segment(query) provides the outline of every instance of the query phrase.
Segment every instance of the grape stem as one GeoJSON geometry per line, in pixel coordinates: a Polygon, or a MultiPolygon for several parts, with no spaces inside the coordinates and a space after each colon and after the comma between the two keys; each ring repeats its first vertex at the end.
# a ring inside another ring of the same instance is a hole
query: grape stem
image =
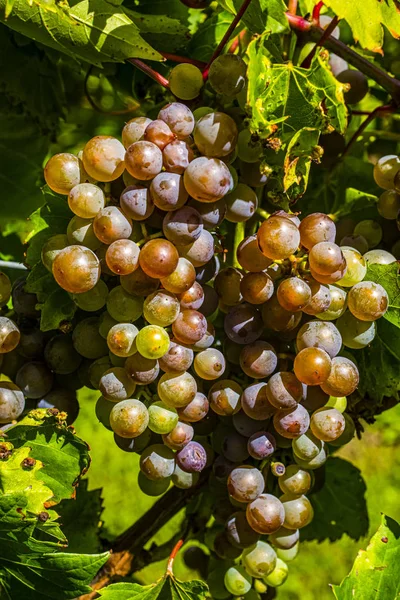
{"type": "Polygon", "coordinates": [[[161,231],[150,235],[148,235],[137,242],[137,245],[140,247],[144,245],[149,240],[158,238],[163,237],[163,232],[161,231]]]}
{"type": "Polygon", "coordinates": [[[171,553],[170,554],[167,566],[166,573],[167,576],[173,577],[173,564],[174,560],[184,543],[184,539],[179,539],[177,543],[175,545],[171,553]]]}
{"type": "Polygon", "coordinates": [[[22,263],[13,261],[0,260],[0,268],[6,268],[18,270],[25,270],[29,269],[22,263]]]}
{"type": "Polygon", "coordinates": [[[265,210],[259,207],[258,209],[257,207],[256,213],[264,219],[267,219],[272,215],[269,213],[265,210]]]}
{"type": "Polygon", "coordinates": [[[163,76],[156,71],[151,67],[139,59],[135,58],[128,58],[127,61],[130,62],[144,73],[146,74],[159,84],[165,88],[169,90],[169,81],[163,76]]]}
{"type": "Polygon", "coordinates": [[[324,4],[323,1],[319,1],[314,7],[312,15],[312,19],[318,26],[320,23],[320,13],[322,8],[324,4]]]}
{"type": "Polygon", "coordinates": [[[203,71],[203,79],[207,80],[210,67],[214,60],[220,55],[233,32],[238,24],[242,18],[247,9],[250,4],[251,0],[244,0],[239,10],[224,35],[206,66],[203,71]]]}
{"type": "Polygon", "coordinates": [[[205,68],[206,64],[204,61],[202,61],[183,56],[177,55],[167,52],[160,52],[161,55],[167,60],[178,63],[186,63],[191,64],[197,67],[201,70],[205,68]]]}
{"type": "Polygon", "coordinates": [[[311,63],[316,53],[318,48],[324,45],[325,41],[329,38],[337,25],[339,21],[339,17],[335,16],[326,28],[324,32],[313,48],[307,56],[306,56],[301,64],[301,68],[310,68],[311,63]]]}
{"type": "Polygon", "coordinates": [[[288,5],[288,12],[294,15],[295,15],[297,11],[298,1],[299,0],[289,0],[288,5]]]}
{"type": "Polygon", "coordinates": [[[241,223],[237,223],[235,227],[235,230],[233,246],[233,266],[237,268],[241,268],[241,266],[237,258],[237,250],[239,245],[243,240],[245,236],[245,223],[243,222],[241,223]]]}
{"type": "Polygon", "coordinates": [[[137,111],[140,105],[136,100],[135,104],[125,109],[112,111],[105,110],[98,106],[91,96],[88,87],[88,81],[93,69],[93,65],[91,65],[88,70],[85,77],[84,82],[84,91],[86,98],[93,109],[98,112],[102,114],[113,116],[117,116],[129,114],[137,111]]]}
{"type": "MultiPolygon", "coordinates": [[[[350,48],[345,44],[339,40],[330,36],[324,41],[323,46],[345,60],[357,69],[361,71],[380,85],[390,94],[397,105],[400,104],[400,80],[391,76],[377,66],[373,64],[363,56],[350,48]]],[[[319,41],[324,33],[324,30],[315,23],[308,20],[302,17],[286,12],[286,16],[292,29],[302,34],[304,42],[311,41],[319,41]]]]}

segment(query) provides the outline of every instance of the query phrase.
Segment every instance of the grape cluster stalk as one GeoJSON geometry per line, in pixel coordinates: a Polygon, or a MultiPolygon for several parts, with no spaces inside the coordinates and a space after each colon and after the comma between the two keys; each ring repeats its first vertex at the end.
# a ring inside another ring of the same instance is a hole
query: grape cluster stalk
{"type": "MultiPolygon", "coordinates": [[[[154,120],[142,115],[125,124],[120,139],[100,135],[89,140],[79,155],[63,153],[51,157],[44,170],[45,181],[53,191],[64,196],[73,215],[65,233],[51,236],[42,247],[42,262],[62,289],[69,293],[78,309],[70,332],[40,332],[36,296],[26,291],[23,277],[12,286],[6,274],[0,273],[0,348],[3,372],[11,381],[0,381],[0,423],[9,424],[34,406],[66,410],[71,424],[79,413],[76,391],[83,386],[100,391],[95,413],[122,451],[140,454],[139,488],[145,495],[160,496],[172,485],[184,490],[197,485],[202,472],[207,475],[214,508],[206,534],[214,558],[206,575],[213,598],[253,597],[286,581],[289,563],[298,553],[300,530],[313,519],[313,508],[308,496],[330,451],[352,440],[356,426],[347,411],[347,398],[358,388],[360,372],[350,351],[368,346],[376,334],[376,322],[388,309],[388,296],[383,286],[365,279],[368,263],[396,260],[388,252],[372,249],[380,243],[379,232],[369,220],[358,223],[352,233],[341,237],[329,215],[317,212],[304,216],[280,210],[260,218],[259,192],[269,180],[261,165],[262,146],[234,111],[222,112],[206,106],[191,111],[185,103],[174,101],[163,107],[154,120]],[[225,264],[221,250],[228,231],[236,230],[236,246],[225,264]],[[12,294],[13,311],[5,309],[12,294]]],[[[238,55],[226,54],[214,60],[209,71],[209,84],[216,93],[239,98],[245,87],[246,65],[238,55]]],[[[400,206],[395,174],[400,172],[398,157],[387,157],[376,166],[376,180],[385,190],[377,206],[382,216],[396,220],[400,206]]],[[[192,65],[182,64],[170,79],[171,90],[180,99],[191,100],[204,84],[192,65]]]]}

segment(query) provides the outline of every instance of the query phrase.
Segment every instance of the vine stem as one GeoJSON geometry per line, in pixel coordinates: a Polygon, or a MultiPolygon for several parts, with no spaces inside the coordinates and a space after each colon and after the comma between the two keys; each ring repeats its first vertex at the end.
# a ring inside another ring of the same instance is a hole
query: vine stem
{"type": "Polygon", "coordinates": [[[167,79],[141,60],[136,58],[128,58],[127,61],[130,62],[139,69],[165,88],[169,90],[169,83],[168,79],[167,79]]]}
{"type": "Polygon", "coordinates": [[[326,28],[324,32],[313,48],[307,56],[306,56],[300,66],[304,68],[309,68],[318,48],[324,45],[324,43],[331,35],[338,23],[339,19],[336,15],[326,28]]]}
{"type": "Polygon", "coordinates": [[[177,55],[171,53],[165,52],[160,52],[161,55],[167,60],[178,63],[186,63],[191,64],[197,66],[201,71],[205,68],[207,63],[203,61],[198,60],[183,56],[177,55]]]}
{"type": "Polygon", "coordinates": [[[295,15],[297,11],[298,1],[299,0],[289,0],[288,5],[288,12],[294,15],[295,15]]]}
{"type": "Polygon", "coordinates": [[[180,539],[175,545],[169,557],[169,558],[166,571],[166,575],[173,577],[173,564],[174,560],[184,543],[184,539],[180,539]]]}
{"type": "Polygon", "coordinates": [[[136,242],[139,247],[143,246],[146,242],[152,239],[154,239],[162,237],[164,235],[162,231],[156,233],[149,235],[148,235],[142,239],[140,241],[136,242]]]}
{"type": "Polygon", "coordinates": [[[319,25],[320,23],[320,13],[322,8],[324,4],[322,0],[318,2],[314,7],[312,15],[312,19],[315,23],[319,25]]]}
{"type": "MultiPolygon", "coordinates": [[[[324,41],[323,46],[336,54],[379,84],[391,95],[396,105],[400,105],[400,80],[390,76],[387,73],[353,50],[341,41],[331,36],[324,41]]],[[[304,34],[304,39],[317,42],[323,35],[324,29],[302,17],[285,12],[286,16],[292,29],[304,34]]]]}
{"type": "Polygon", "coordinates": [[[19,262],[11,261],[0,260],[0,268],[6,268],[20,270],[28,270],[28,269],[24,264],[19,262]]]}
{"type": "Polygon", "coordinates": [[[210,67],[212,63],[220,54],[224,48],[232,33],[242,18],[247,9],[250,4],[251,0],[244,0],[239,10],[224,35],[206,66],[203,71],[203,79],[207,80],[210,67]]]}

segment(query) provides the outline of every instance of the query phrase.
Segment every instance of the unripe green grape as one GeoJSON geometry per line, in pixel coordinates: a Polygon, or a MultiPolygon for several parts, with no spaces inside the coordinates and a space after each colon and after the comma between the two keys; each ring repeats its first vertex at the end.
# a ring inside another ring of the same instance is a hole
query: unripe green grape
{"type": "Polygon", "coordinates": [[[300,529],[306,526],[312,521],[314,514],[313,508],[307,497],[303,495],[298,496],[288,493],[280,497],[280,500],[284,509],[284,526],[288,529],[300,529]]]}
{"type": "Polygon", "coordinates": [[[25,401],[24,394],[18,386],[11,382],[1,381],[0,384],[0,423],[8,423],[18,418],[22,413],[25,407],[25,401]]]}
{"type": "Polygon", "coordinates": [[[299,537],[299,530],[294,530],[286,529],[285,527],[281,527],[279,530],[269,536],[269,540],[276,548],[283,549],[289,549],[294,547],[298,543],[299,537]]]}
{"type": "Polygon", "coordinates": [[[367,264],[367,265],[376,264],[390,264],[396,261],[396,259],[394,255],[382,249],[374,249],[365,253],[363,257],[367,264]]]}
{"type": "Polygon", "coordinates": [[[400,169],[400,160],[399,156],[395,155],[387,155],[380,158],[374,167],[373,175],[376,183],[378,186],[386,190],[394,189],[395,186],[394,183],[395,178],[400,169]]]}
{"type": "Polygon", "coordinates": [[[100,279],[97,283],[92,289],[82,293],[73,295],[73,299],[76,305],[81,309],[88,312],[94,312],[99,310],[105,306],[107,299],[109,291],[107,286],[105,282],[100,279]]]}
{"type": "Polygon", "coordinates": [[[110,415],[110,424],[113,431],[122,438],[134,438],[142,434],[147,427],[149,419],[147,408],[141,401],[134,399],[130,399],[119,402],[113,406],[110,415]]]}
{"type": "Polygon", "coordinates": [[[256,212],[258,205],[258,201],[257,196],[253,190],[247,185],[242,183],[238,183],[234,190],[229,193],[224,198],[227,208],[226,215],[225,217],[229,222],[236,223],[248,221],[256,212]]]}
{"type": "Polygon", "coordinates": [[[107,309],[110,316],[119,322],[134,322],[142,315],[143,309],[143,298],[137,296],[133,296],[126,292],[122,286],[117,286],[112,289],[107,298],[107,309]]]}
{"type": "Polygon", "coordinates": [[[346,311],[336,322],[336,325],[341,334],[343,343],[345,347],[353,349],[361,349],[367,347],[372,342],[375,337],[377,328],[375,321],[364,321],[356,318],[350,311],[346,311]]]}
{"type": "Polygon", "coordinates": [[[10,352],[15,349],[18,345],[20,340],[20,331],[16,324],[9,318],[0,316],[0,355],[10,352]]]}
{"type": "Polygon", "coordinates": [[[155,481],[171,477],[174,471],[175,465],[175,455],[173,451],[161,444],[155,444],[146,448],[143,452],[140,458],[140,469],[148,479],[155,481]]]}
{"type": "Polygon", "coordinates": [[[337,284],[342,287],[351,287],[364,279],[367,269],[365,261],[362,255],[356,250],[347,246],[343,246],[341,249],[346,259],[347,271],[343,278],[338,281],[337,284]]]}
{"type": "Polygon", "coordinates": [[[302,460],[308,461],[318,456],[322,449],[323,445],[322,441],[315,437],[311,431],[308,431],[292,441],[292,448],[296,461],[296,456],[302,460]]]}
{"type": "Polygon", "coordinates": [[[72,212],[79,217],[86,219],[94,218],[99,211],[105,206],[105,198],[103,190],[99,187],[91,183],[80,183],[73,188],[69,193],[68,198],[68,204],[72,212]]]}
{"type": "Polygon", "coordinates": [[[81,179],[81,172],[80,163],[78,157],[69,153],[60,153],[51,157],[46,164],[44,171],[44,177],[48,186],[55,192],[67,196],[73,187],[80,183],[81,179]]]}
{"type": "Polygon", "coordinates": [[[385,219],[392,220],[396,220],[400,209],[400,195],[394,190],[387,190],[381,194],[377,204],[377,209],[380,215],[385,219]]]}
{"type": "Polygon", "coordinates": [[[161,327],[166,327],[172,324],[178,316],[180,311],[180,305],[179,301],[173,293],[163,290],[158,290],[145,299],[143,307],[143,316],[150,325],[157,325],[161,327]]]}
{"type": "Polygon", "coordinates": [[[246,571],[243,567],[237,566],[231,566],[226,572],[224,578],[224,583],[226,588],[229,592],[235,596],[243,595],[250,591],[252,583],[252,578],[246,571]]]}
{"type": "Polygon", "coordinates": [[[196,373],[201,379],[208,380],[214,380],[223,375],[226,367],[226,362],[223,354],[217,348],[209,348],[196,354],[194,361],[194,369],[196,373]]]}
{"type": "Polygon", "coordinates": [[[193,115],[196,122],[202,117],[210,113],[214,112],[214,108],[207,106],[202,106],[197,108],[193,111],[193,115]]]}
{"type": "Polygon", "coordinates": [[[142,493],[150,497],[156,497],[160,496],[166,492],[170,486],[171,478],[167,477],[154,481],[150,479],[140,471],[138,474],[138,485],[142,493]]]}
{"type": "Polygon", "coordinates": [[[54,378],[52,373],[44,363],[37,361],[30,362],[26,362],[19,370],[16,376],[16,383],[23,393],[27,398],[38,399],[46,395],[52,388],[54,378]]]}
{"type": "Polygon", "coordinates": [[[195,126],[193,135],[195,143],[200,153],[210,158],[215,157],[220,158],[228,155],[234,150],[238,135],[236,123],[230,116],[222,112],[214,112],[206,115],[199,119],[195,126]]]}
{"type": "Polygon", "coordinates": [[[282,585],[286,580],[288,576],[288,568],[286,564],[282,559],[278,557],[276,561],[276,565],[274,570],[268,575],[263,577],[263,581],[268,585],[272,587],[278,587],[282,585]]]}
{"type": "Polygon", "coordinates": [[[315,315],[318,319],[325,321],[331,321],[335,320],[340,317],[345,313],[347,306],[347,295],[346,291],[334,285],[328,285],[328,289],[330,294],[330,303],[328,308],[323,312],[319,313],[315,315]]]}
{"type": "Polygon", "coordinates": [[[167,434],[172,431],[177,424],[179,419],[178,414],[175,408],[169,406],[162,401],[157,401],[148,406],[149,421],[148,425],[150,430],[158,434],[167,434]]]}
{"type": "MultiPolygon", "coordinates": [[[[70,245],[66,234],[58,234],[49,238],[45,243],[42,248],[41,255],[41,259],[46,269],[52,272],[52,266],[55,259],[59,252],[70,245]]],[[[1,294],[0,297],[1,300],[1,294]]]]}
{"type": "Polygon", "coordinates": [[[327,459],[328,455],[328,451],[322,442],[322,447],[319,453],[315,457],[308,459],[301,458],[294,453],[293,454],[294,461],[301,467],[306,470],[314,470],[319,468],[324,465],[327,459]]]}
{"type": "Polygon", "coordinates": [[[278,558],[279,558],[285,562],[289,562],[293,560],[297,556],[299,549],[299,542],[297,542],[292,548],[288,549],[283,549],[277,548],[276,550],[278,558]]]}
{"type": "Polygon", "coordinates": [[[147,127],[152,121],[149,117],[135,117],[126,123],[122,130],[122,143],[126,149],[132,144],[143,139],[144,133],[147,127]]]}
{"type": "Polygon", "coordinates": [[[72,339],[75,350],[85,358],[92,359],[96,359],[107,354],[108,350],[107,343],[100,335],[98,330],[99,322],[98,317],[91,317],[84,319],[77,324],[72,334],[72,339]]]}
{"type": "Polygon", "coordinates": [[[85,169],[89,176],[98,181],[105,182],[109,182],[114,180],[121,176],[125,168],[124,158],[125,156],[125,149],[119,140],[110,136],[102,136],[94,136],[84,147],[82,157],[82,161],[85,169]]]}
{"type": "Polygon", "coordinates": [[[310,490],[312,483],[311,475],[308,471],[304,470],[298,465],[293,464],[287,466],[284,474],[278,478],[278,483],[280,488],[284,494],[287,493],[297,495],[306,494],[310,490]]]}
{"type": "Polygon", "coordinates": [[[355,226],[354,233],[357,235],[362,235],[366,240],[370,249],[375,247],[381,242],[383,233],[382,228],[379,223],[371,219],[368,219],[361,221],[355,226]]]}
{"type": "Polygon", "coordinates": [[[146,358],[153,359],[159,359],[168,351],[170,340],[168,333],[163,328],[156,325],[150,325],[141,329],[136,339],[137,350],[146,358]]]}
{"type": "Polygon", "coordinates": [[[119,357],[127,358],[137,352],[135,340],[138,333],[138,328],[134,325],[130,323],[118,323],[110,328],[107,337],[107,343],[108,347],[112,353],[119,357]]]}
{"type": "Polygon", "coordinates": [[[259,161],[262,153],[262,146],[258,140],[253,142],[251,133],[249,129],[244,129],[239,132],[237,145],[238,151],[238,157],[243,161],[249,163],[255,163],[259,161]]]}
{"type": "Polygon", "coordinates": [[[123,367],[113,367],[104,373],[99,382],[99,389],[105,399],[110,400],[108,401],[118,403],[124,400],[130,399],[134,392],[136,387],[136,385],[126,372],[123,367]]]}
{"type": "Polygon", "coordinates": [[[342,412],[343,414],[347,407],[347,398],[344,396],[338,397],[330,396],[329,399],[325,405],[325,408],[329,407],[338,410],[341,414],[342,412]]]}
{"type": "Polygon", "coordinates": [[[386,312],[389,306],[389,298],[387,292],[380,284],[369,281],[363,281],[353,286],[348,295],[348,307],[351,313],[357,318],[363,321],[374,321],[382,317],[386,312]]]}
{"type": "Polygon", "coordinates": [[[175,66],[171,71],[169,77],[169,84],[171,92],[178,98],[182,100],[192,100],[198,96],[203,86],[203,77],[199,68],[194,65],[186,63],[182,63],[175,66]]]}
{"type": "Polygon", "coordinates": [[[99,333],[103,339],[107,339],[108,333],[112,327],[118,323],[119,322],[114,319],[113,319],[107,311],[105,311],[100,315],[99,319],[99,323],[98,330],[99,328],[99,333]]]}
{"type": "Polygon", "coordinates": [[[79,245],[73,245],[60,250],[53,262],[52,271],[56,282],[65,290],[71,293],[76,294],[86,292],[92,289],[100,279],[100,263],[96,255],[89,249],[79,245]]]}
{"type": "Polygon", "coordinates": [[[45,346],[44,355],[45,360],[48,366],[54,373],[61,374],[70,374],[78,369],[82,361],[82,357],[73,346],[73,341],[69,335],[59,334],[52,337],[45,346]]]}
{"type": "Polygon", "coordinates": [[[91,363],[88,370],[88,374],[90,382],[94,389],[99,389],[100,381],[105,372],[112,368],[114,366],[111,361],[109,356],[104,356],[96,360],[91,363]]]}
{"type": "Polygon", "coordinates": [[[223,566],[215,569],[210,572],[207,578],[207,583],[209,587],[210,593],[215,600],[225,600],[231,597],[230,592],[226,588],[224,584],[224,577],[226,570],[226,566],[224,567],[223,566]]]}
{"type": "Polygon", "coordinates": [[[96,416],[98,420],[104,427],[110,431],[112,431],[109,418],[110,418],[110,414],[112,409],[114,405],[113,403],[107,400],[101,395],[96,402],[95,411],[96,416]]]}
{"type": "Polygon", "coordinates": [[[237,95],[244,87],[246,80],[246,64],[240,56],[228,53],[218,56],[212,63],[209,70],[208,78],[211,86],[215,92],[229,97],[237,95]]]}
{"type": "Polygon", "coordinates": [[[75,244],[84,246],[94,251],[98,249],[101,245],[100,241],[96,236],[94,232],[93,223],[93,219],[83,219],[80,217],[74,216],[68,224],[67,231],[68,242],[71,245],[75,244]]]}
{"type": "Polygon", "coordinates": [[[169,406],[176,408],[180,408],[188,405],[192,401],[196,394],[197,390],[197,385],[195,380],[191,374],[187,372],[182,373],[166,373],[159,379],[157,390],[159,397],[169,406]]]}
{"type": "Polygon", "coordinates": [[[255,545],[245,549],[242,555],[242,562],[248,574],[257,578],[262,578],[273,572],[277,563],[277,558],[275,550],[267,543],[263,541],[258,541],[255,545]]]}

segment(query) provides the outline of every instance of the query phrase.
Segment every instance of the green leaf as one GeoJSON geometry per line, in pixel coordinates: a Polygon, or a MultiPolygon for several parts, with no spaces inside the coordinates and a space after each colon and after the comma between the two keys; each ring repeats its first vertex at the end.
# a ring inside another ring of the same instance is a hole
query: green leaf
{"type": "Polygon", "coordinates": [[[40,0],[32,4],[24,0],[16,0],[8,19],[5,15],[6,0],[0,0],[0,19],[12,29],[56,50],[98,66],[105,62],[123,62],[126,58],[135,57],[153,60],[162,60],[161,55],[150,46],[143,38],[138,27],[124,11],[122,6],[117,7],[106,0],[81,0],[72,3],[40,0]]]}
{"type": "Polygon", "coordinates": [[[105,600],[205,600],[207,597],[208,587],[204,582],[197,580],[182,582],[166,574],[166,576],[154,585],[144,586],[134,583],[120,583],[111,585],[98,591],[101,597],[105,600]]]}
{"type": "Polygon", "coordinates": [[[60,328],[71,321],[77,309],[76,305],[66,291],[57,286],[57,288],[52,291],[40,307],[41,313],[40,327],[41,331],[49,331],[60,328]]]}
{"type": "MultiPolygon", "coordinates": [[[[276,33],[284,33],[289,31],[288,21],[285,14],[287,8],[283,0],[253,0],[246,10],[241,20],[251,32],[260,34],[265,32],[276,33]]],[[[224,0],[221,3],[235,15],[243,4],[243,0],[224,0]]]]}
{"type": "Polygon", "coordinates": [[[351,571],[340,584],[331,587],[337,600],[390,600],[394,600],[400,597],[400,571],[398,567],[400,559],[400,528],[399,523],[383,514],[381,524],[371,540],[366,550],[360,550],[351,571]]]}
{"type": "Polygon", "coordinates": [[[319,162],[321,154],[321,149],[318,145],[319,135],[320,131],[309,128],[302,128],[291,139],[287,147],[284,163],[284,172],[283,183],[285,192],[289,191],[290,198],[297,198],[303,195],[307,187],[310,169],[312,160],[319,162]]]}
{"type": "Polygon", "coordinates": [[[400,328],[400,287],[399,264],[395,262],[388,265],[384,265],[374,264],[369,266],[364,280],[378,283],[384,287],[389,297],[389,307],[384,316],[385,319],[400,328]]]}
{"type": "MultiPolygon", "coordinates": [[[[204,61],[208,61],[211,57],[214,51],[225,34],[232,21],[232,14],[226,11],[215,13],[201,24],[196,32],[191,39],[187,48],[189,55],[193,58],[204,61]]],[[[235,36],[243,29],[243,25],[239,24],[231,38],[235,36]]]]}
{"type": "Polygon", "coordinates": [[[375,208],[378,199],[376,195],[370,194],[360,190],[349,187],[344,190],[344,200],[342,194],[338,195],[335,200],[335,204],[332,208],[332,212],[336,219],[351,215],[359,211],[365,211],[366,209],[375,208]]]}
{"type": "Polygon", "coordinates": [[[375,52],[379,52],[383,54],[382,49],[384,37],[384,31],[382,25],[397,39],[400,35],[400,16],[397,0],[386,0],[383,2],[372,0],[363,0],[363,2],[349,2],[345,0],[327,0],[323,3],[331,9],[339,17],[346,20],[352,31],[355,40],[359,42],[362,47],[375,52]]]}
{"type": "Polygon", "coordinates": [[[38,303],[44,302],[48,296],[54,289],[58,287],[51,273],[44,266],[42,262],[38,262],[29,273],[25,285],[25,291],[36,294],[38,298],[38,303]]]}
{"type": "Polygon", "coordinates": [[[325,466],[325,481],[323,487],[316,494],[310,494],[309,498],[314,508],[314,518],[311,524],[302,530],[302,539],[322,541],[326,539],[333,541],[340,539],[344,533],[357,540],[368,532],[368,515],[365,497],[366,487],[359,470],[349,462],[337,457],[329,457],[325,466]]]}
{"type": "Polygon", "coordinates": [[[188,27],[182,24],[180,20],[176,18],[172,18],[167,15],[168,11],[167,5],[164,4],[165,8],[165,13],[159,15],[153,14],[148,15],[124,8],[125,12],[139,28],[145,40],[153,47],[161,51],[168,47],[168,51],[173,51],[183,46],[187,43],[188,35],[188,27]]]}
{"type": "Polygon", "coordinates": [[[76,499],[63,500],[57,507],[57,511],[60,515],[60,519],[64,533],[68,540],[68,551],[73,552],[94,553],[99,551],[100,547],[99,532],[100,534],[100,519],[103,508],[100,489],[88,491],[88,480],[84,478],[76,489],[76,499]]]}

